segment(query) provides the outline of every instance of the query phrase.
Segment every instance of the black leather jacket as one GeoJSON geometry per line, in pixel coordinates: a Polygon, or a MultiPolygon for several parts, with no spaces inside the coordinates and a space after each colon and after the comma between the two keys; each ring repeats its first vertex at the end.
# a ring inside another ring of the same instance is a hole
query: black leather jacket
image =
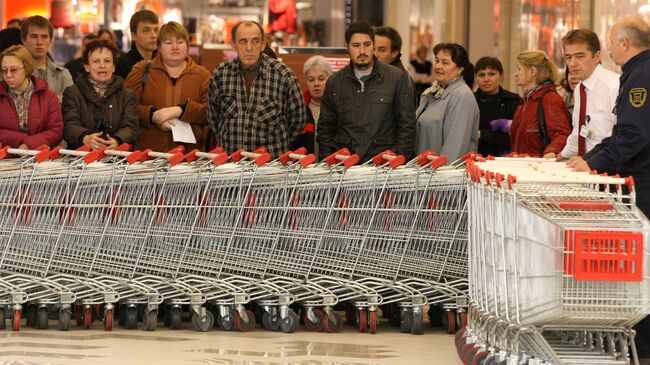
{"type": "Polygon", "coordinates": [[[335,73],[327,82],[324,95],[321,101],[321,112],[317,129],[317,138],[319,145],[320,157],[323,158],[344,147],[359,155],[362,161],[366,161],[383,151],[389,149],[410,159],[414,153],[415,133],[414,92],[408,74],[394,67],[382,63],[374,56],[374,63],[372,72],[364,85],[355,77],[352,64],[335,73]]]}

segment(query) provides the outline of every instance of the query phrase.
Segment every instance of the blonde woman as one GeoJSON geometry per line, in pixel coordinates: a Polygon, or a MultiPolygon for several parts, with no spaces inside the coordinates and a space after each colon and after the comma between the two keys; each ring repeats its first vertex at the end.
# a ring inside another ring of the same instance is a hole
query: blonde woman
{"type": "Polygon", "coordinates": [[[510,131],[511,148],[513,152],[537,157],[554,158],[561,152],[571,131],[571,124],[569,114],[563,99],[557,92],[555,82],[558,78],[557,67],[543,51],[534,50],[521,53],[517,57],[515,78],[518,86],[524,90],[523,97],[523,102],[516,110],[510,131]]]}

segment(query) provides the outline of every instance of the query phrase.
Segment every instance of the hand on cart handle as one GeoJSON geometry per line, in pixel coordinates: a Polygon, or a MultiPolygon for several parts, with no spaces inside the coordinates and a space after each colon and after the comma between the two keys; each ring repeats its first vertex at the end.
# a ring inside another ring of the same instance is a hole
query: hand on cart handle
{"type": "Polygon", "coordinates": [[[393,169],[395,169],[400,166],[404,164],[406,160],[403,155],[398,155],[389,149],[378,154],[372,158],[372,161],[375,165],[380,166],[387,164],[393,169]]]}
{"type": "Polygon", "coordinates": [[[357,154],[351,154],[347,148],[344,148],[328,156],[323,160],[330,166],[342,163],[346,168],[350,168],[350,167],[355,165],[359,162],[360,158],[357,154]]]}
{"type": "Polygon", "coordinates": [[[279,161],[285,166],[291,162],[299,161],[300,165],[305,168],[317,161],[314,154],[305,154],[307,150],[302,147],[295,151],[290,151],[286,152],[279,157],[279,161]]]}
{"type": "Polygon", "coordinates": [[[201,152],[197,149],[194,149],[185,155],[184,159],[188,162],[192,162],[198,159],[198,158],[207,159],[212,161],[214,165],[218,166],[224,164],[228,161],[229,157],[220,146],[207,153],[205,152],[201,152]]]}
{"type": "Polygon", "coordinates": [[[8,157],[8,155],[23,156],[33,156],[34,160],[38,163],[42,162],[49,159],[50,152],[49,147],[45,146],[40,146],[37,148],[32,150],[28,149],[16,149],[9,146],[4,146],[0,151],[0,160],[8,157]]]}
{"type": "Polygon", "coordinates": [[[261,166],[265,164],[271,160],[270,154],[266,152],[266,148],[262,147],[253,152],[249,152],[241,149],[233,153],[231,156],[232,161],[238,162],[246,158],[254,162],[259,166],[261,166]]]}

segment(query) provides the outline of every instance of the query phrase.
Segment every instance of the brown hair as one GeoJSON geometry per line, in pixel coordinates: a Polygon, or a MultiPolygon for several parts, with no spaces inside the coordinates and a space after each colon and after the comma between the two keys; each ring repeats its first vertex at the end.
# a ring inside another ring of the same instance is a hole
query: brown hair
{"type": "Polygon", "coordinates": [[[84,65],[89,65],[89,57],[92,52],[103,49],[107,49],[111,52],[113,59],[113,64],[117,63],[118,52],[115,46],[109,41],[96,39],[87,44],[85,48],[82,56],[82,60],[84,65]]]}
{"type": "Polygon", "coordinates": [[[596,33],[590,30],[586,29],[575,29],[568,32],[562,39],[563,46],[570,44],[586,44],[593,55],[594,55],[601,50],[600,43],[599,39],[596,33]]]}
{"type": "Polygon", "coordinates": [[[29,33],[30,27],[40,28],[44,28],[48,29],[48,32],[51,40],[53,37],[53,26],[49,20],[39,15],[35,15],[28,18],[22,23],[21,28],[21,36],[22,40],[26,40],[29,33]]]}
{"type": "Polygon", "coordinates": [[[28,78],[34,73],[35,67],[33,59],[29,51],[22,45],[15,45],[8,48],[0,54],[0,64],[5,56],[12,56],[16,57],[21,60],[25,68],[25,72],[28,78]]]}
{"type": "Polygon", "coordinates": [[[184,39],[189,47],[189,34],[185,28],[180,24],[174,21],[170,21],[162,26],[158,34],[157,40],[157,44],[158,48],[159,48],[165,38],[179,37],[184,39]]]}
{"type": "Polygon", "coordinates": [[[537,76],[536,83],[541,84],[549,82],[554,84],[558,79],[558,74],[557,67],[553,61],[549,59],[545,52],[538,50],[531,50],[520,53],[517,57],[517,61],[526,68],[530,68],[534,67],[537,71],[537,76]]]}
{"type": "Polygon", "coordinates": [[[137,32],[137,28],[140,23],[149,23],[159,25],[159,18],[155,13],[150,10],[139,10],[132,15],[129,22],[130,30],[133,34],[137,32]]]}

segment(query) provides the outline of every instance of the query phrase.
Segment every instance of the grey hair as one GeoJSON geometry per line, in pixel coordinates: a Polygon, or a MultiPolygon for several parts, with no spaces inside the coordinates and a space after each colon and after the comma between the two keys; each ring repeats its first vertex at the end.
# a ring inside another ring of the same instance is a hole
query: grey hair
{"type": "Polygon", "coordinates": [[[309,58],[305,63],[303,69],[304,76],[306,77],[309,70],[315,67],[320,67],[325,73],[327,77],[331,76],[333,72],[329,63],[326,58],[320,55],[316,55],[309,58]]]}
{"type": "Polygon", "coordinates": [[[628,39],[633,47],[642,49],[646,49],[650,48],[650,28],[646,25],[645,27],[636,22],[630,21],[628,22],[623,22],[620,26],[615,35],[614,40],[619,41],[624,38],[628,39]]]}

